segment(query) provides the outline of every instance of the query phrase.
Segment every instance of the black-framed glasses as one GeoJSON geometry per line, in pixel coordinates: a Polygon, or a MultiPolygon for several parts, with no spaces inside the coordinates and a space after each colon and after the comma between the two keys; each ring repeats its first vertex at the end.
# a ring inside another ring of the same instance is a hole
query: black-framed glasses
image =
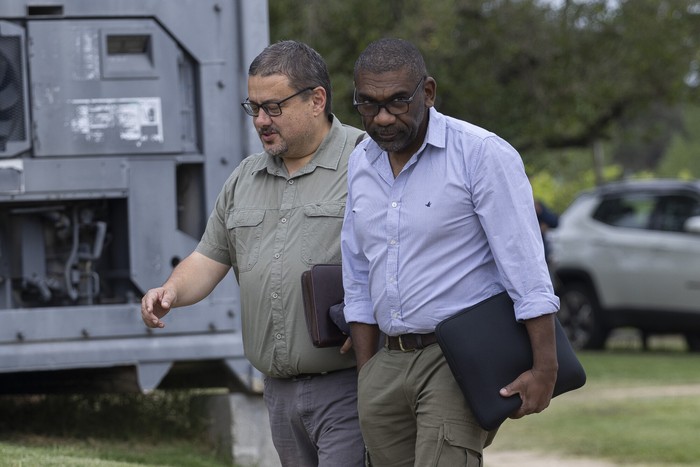
{"type": "Polygon", "coordinates": [[[268,102],[261,104],[251,102],[247,99],[241,104],[245,111],[249,116],[256,117],[258,116],[261,108],[268,116],[273,117],[280,116],[282,113],[282,109],[281,104],[307,91],[315,89],[314,87],[307,87],[281,100],[273,102],[268,102]]]}
{"type": "Polygon", "coordinates": [[[407,98],[398,98],[385,103],[365,102],[357,102],[355,89],[353,96],[353,105],[360,115],[364,117],[373,117],[377,115],[382,107],[391,115],[400,115],[408,112],[410,104],[413,100],[418,90],[426,78],[424,75],[417,85],[411,96],[407,98]]]}

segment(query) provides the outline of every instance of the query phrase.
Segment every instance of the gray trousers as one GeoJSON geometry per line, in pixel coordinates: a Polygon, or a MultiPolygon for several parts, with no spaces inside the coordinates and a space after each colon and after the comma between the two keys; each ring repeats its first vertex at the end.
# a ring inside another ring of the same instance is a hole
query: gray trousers
{"type": "Polygon", "coordinates": [[[288,379],[265,377],[264,398],[269,414],[273,443],[284,467],[363,467],[365,449],[358,422],[357,403],[357,373],[355,368],[320,375],[288,379]]]}
{"type": "Polygon", "coordinates": [[[482,449],[489,445],[496,433],[483,430],[473,416],[450,370],[438,344],[434,344],[424,349],[404,352],[382,349],[364,365],[359,374],[359,411],[361,428],[367,447],[372,467],[431,467],[482,466],[482,449]]]}

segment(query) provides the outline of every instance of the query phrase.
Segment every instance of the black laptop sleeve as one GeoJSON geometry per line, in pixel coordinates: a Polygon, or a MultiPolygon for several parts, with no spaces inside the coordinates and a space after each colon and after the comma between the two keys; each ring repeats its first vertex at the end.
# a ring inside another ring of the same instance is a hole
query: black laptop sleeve
{"type": "MultiPolygon", "coordinates": [[[[521,374],[532,367],[532,352],[528,334],[525,325],[516,321],[512,301],[507,293],[503,292],[464,310],[438,324],[436,331],[439,344],[460,388],[480,425],[487,430],[495,429],[521,406],[519,394],[506,398],[499,395],[499,390],[514,380],[521,374]]],[[[558,363],[559,367],[554,396],[579,388],[585,384],[586,375],[559,321],[555,318],[558,363]]]]}

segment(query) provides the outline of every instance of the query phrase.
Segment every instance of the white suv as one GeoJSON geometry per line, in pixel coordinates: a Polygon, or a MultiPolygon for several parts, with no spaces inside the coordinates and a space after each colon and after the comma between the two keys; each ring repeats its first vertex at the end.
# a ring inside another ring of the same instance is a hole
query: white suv
{"type": "Polygon", "coordinates": [[[700,351],[700,183],[675,180],[620,181],[582,193],[560,217],[559,226],[548,235],[551,251],[553,279],[562,303],[559,318],[576,348],[598,349],[603,347],[610,331],[618,327],[636,327],[645,335],[659,333],[680,333],[685,335],[690,351],[700,351]]]}

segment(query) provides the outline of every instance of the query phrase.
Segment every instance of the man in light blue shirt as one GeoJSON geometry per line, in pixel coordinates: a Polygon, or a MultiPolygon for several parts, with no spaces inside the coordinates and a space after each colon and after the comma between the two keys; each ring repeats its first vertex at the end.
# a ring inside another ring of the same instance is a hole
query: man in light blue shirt
{"type": "Polygon", "coordinates": [[[427,73],[421,53],[409,42],[396,39],[382,39],[369,45],[356,61],[354,103],[369,136],[351,155],[348,172],[349,191],[341,240],[345,294],[345,319],[350,323],[359,372],[359,407],[361,428],[373,467],[392,465],[480,465],[483,450],[496,434],[481,429],[465,402],[433,334],[437,323],[469,306],[505,290],[515,302],[515,318],[525,322],[532,344],[534,366],[500,391],[503,396],[519,394],[523,403],[512,419],[542,411],[549,405],[556,378],[557,365],[553,315],[559,307],[545,262],[542,239],[535,214],[532,191],[519,154],[507,142],[487,130],[444,115],[433,108],[437,83],[427,73]],[[386,334],[386,345],[377,352],[379,332],[386,334]]]}

